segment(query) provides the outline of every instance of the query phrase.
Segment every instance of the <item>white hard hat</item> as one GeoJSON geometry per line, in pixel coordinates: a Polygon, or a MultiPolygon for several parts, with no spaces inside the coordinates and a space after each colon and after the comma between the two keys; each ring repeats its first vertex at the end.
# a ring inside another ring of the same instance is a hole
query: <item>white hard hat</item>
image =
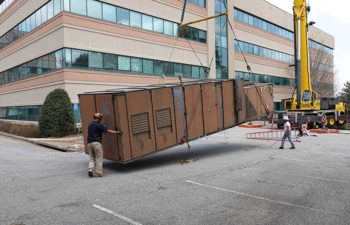
{"type": "Polygon", "coordinates": [[[288,116],[283,116],[283,120],[289,120],[288,116]]]}

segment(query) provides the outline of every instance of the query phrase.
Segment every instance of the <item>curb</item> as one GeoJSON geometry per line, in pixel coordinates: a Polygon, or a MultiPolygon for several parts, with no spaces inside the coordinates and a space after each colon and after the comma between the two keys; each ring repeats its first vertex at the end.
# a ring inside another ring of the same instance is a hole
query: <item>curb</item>
{"type": "Polygon", "coordinates": [[[237,127],[246,128],[261,128],[265,125],[248,125],[242,124],[244,125],[240,125],[237,127]]]}
{"type": "Polygon", "coordinates": [[[310,131],[311,133],[326,134],[335,134],[339,133],[339,130],[331,129],[311,129],[310,131]]]}
{"type": "Polygon", "coordinates": [[[55,145],[39,141],[33,140],[23,137],[7,133],[3,132],[0,132],[1,137],[2,136],[9,137],[15,139],[20,140],[31,143],[37,145],[53,149],[64,152],[77,152],[69,148],[55,145]]]}

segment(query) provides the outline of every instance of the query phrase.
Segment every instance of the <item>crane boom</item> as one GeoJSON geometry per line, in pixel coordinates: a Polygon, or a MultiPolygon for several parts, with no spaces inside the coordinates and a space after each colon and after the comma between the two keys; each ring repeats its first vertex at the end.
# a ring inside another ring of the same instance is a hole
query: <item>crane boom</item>
{"type": "Polygon", "coordinates": [[[297,105],[301,105],[301,100],[304,99],[304,95],[308,93],[308,91],[312,91],[312,86],[310,80],[309,56],[308,47],[308,37],[307,11],[306,0],[294,0],[294,9],[293,7],[294,15],[294,21],[295,33],[294,31],[295,39],[295,49],[296,67],[297,95],[297,105]]]}
{"type": "Polygon", "coordinates": [[[309,57],[308,34],[308,27],[313,24],[308,22],[308,13],[310,8],[306,5],[306,0],[294,0],[293,12],[294,26],[295,58],[295,75],[297,95],[290,100],[285,103],[285,108],[291,110],[320,110],[320,103],[318,99],[317,93],[313,91],[310,73],[310,61],[309,57]]]}

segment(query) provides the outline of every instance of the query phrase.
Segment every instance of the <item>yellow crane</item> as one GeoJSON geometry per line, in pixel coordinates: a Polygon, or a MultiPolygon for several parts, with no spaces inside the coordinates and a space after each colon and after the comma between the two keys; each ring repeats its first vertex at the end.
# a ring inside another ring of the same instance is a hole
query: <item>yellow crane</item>
{"type": "Polygon", "coordinates": [[[296,96],[293,96],[293,98],[285,101],[285,109],[292,110],[320,110],[320,102],[317,94],[312,88],[312,83],[310,73],[310,61],[309,57],[308,34],[308,28],[315,23],[313,22],[308,22],[308,14],[310,7],[306,5],[306,0],[294,0],[293,14],[294,16],[294,31],[295,53],[295,66],[296,88],[296,96]]]}
{"type": "MultiPolygon", "coordinates": [[[[295,64],[296,96],[293,94],[292,98],[284,100],[284,108],[295,117],[299,115],[299,121],[313,123],[325,123],[332,128],[337,123],[342,126],[345,122],[343,116],[346,112],[346,104],[342,102],[338,102],[333,98],[325,97],[320,99],[317,93],[312,89],[312,82],[310,74],[310,65],[308,29],[315,23],[313,22],[308,22],[308,14],[310,9],[305,0],[294,0],[293,12],[294,22],[294,34],[295,56],[295,64]]],[[[297,123],[298,118],[295,118],[297,123]]]]}

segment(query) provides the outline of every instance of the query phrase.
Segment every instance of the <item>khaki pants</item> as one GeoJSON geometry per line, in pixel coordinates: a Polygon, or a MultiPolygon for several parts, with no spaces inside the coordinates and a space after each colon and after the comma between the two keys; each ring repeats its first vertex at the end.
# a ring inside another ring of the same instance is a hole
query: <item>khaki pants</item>
{"type": "Polygon", "coordinates": [[[102,174],[103,160],[103,151],[102,144],[98,142],[88,143],[88,150],[90,157],[89,166],[89,171],[94,171],[99,174],[102,174]]]}

